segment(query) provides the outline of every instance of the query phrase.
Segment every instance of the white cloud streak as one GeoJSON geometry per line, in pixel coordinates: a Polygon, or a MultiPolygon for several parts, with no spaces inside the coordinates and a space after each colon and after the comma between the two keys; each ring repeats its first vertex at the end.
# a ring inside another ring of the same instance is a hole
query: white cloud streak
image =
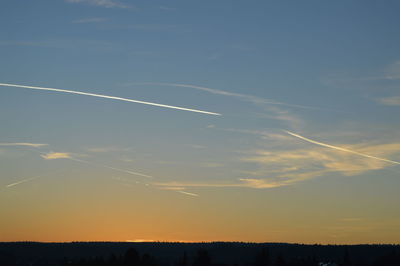
{"type": "Polygon", "coordinates": [[[72,23],[77,24],[95,23],[97,23],[103,22],[107,19],[103,18],[82,18],[84,19],[79,19],[72,21],[72,23]]]}
{"type": "Polygon", "coordinates": [[[103,7],[108,8],[120,8],[124,9],[127,8],[131,8],[131,6],[124,4],[118,1],[112,0],[65,0],[66,2],[71,3],[83,3],[95,6],[103,7]]]}
{"type": "Polygon", "coordinates": [[[177,192],[187,195],[197,197],[199,197],[199,195],[197,194],[184,191],[177,191],[177,192]]]}
{"type": "Polygon", "coordinates": [[[10,188],[17,185],[27,182],[31,181],[38,178],[39,177],[31,177],[33,178],[28,178],[17,182],[6,185],[7,188],[10,188]]]}
{"type": "Polygon", "coordinates": [[[378,102],[381,104],[389,106],[400,106],[400,96],[395,96],[391,97],[387,97],[378,99],[378,102]]]}
{"type": "MultiPolygon", "coordinates": [[[[300,105],[285,103],[277,101],[271,99],[267,99],[256,96],[238,93],[231,92],[217,89],[209,88],[190,84],[170,83],[144,82],[146,83],[129,83],[129,85],[156,85],[176,87],[190,88],[207,92],[218,95],[222,95],[226,96],[233,97],[240,99],[240,100],[250,102],[254,104],[266,104],[279,105],[297,108],[317,110],[327,110],[322,108],[317,107],[300,105]]],[[[329,111],[334,111],[333,109],[329,111]]]]}
{"type": "Polygon", "coordinates": [[[273,181],[269,181],[265,179],[244,178],[237,180],[240,182],[232,183],[193,183],[177,182],[171,181],[173,182],[157,183],[153,183],[153,185],[159,188],[167,190],[174,190],[181,193],[183,192],[177,189],[179,188],[189,187],[204,188],[254,188],[259,189],[274,188],[288,185],[292,182],[288,181],[277,182],[273,181]]]}
{"type": "Polygon", "coordinates": [[[332,149],[338,150],[340,151],[355,154],[364,157],[377,160],[386,162],[388,163],[400,165],[400,162],[395,161],[383,158],[373,156],[355,151],[340,147],[324,143],[316,141],[310,139],[294,133],[289,131],[285,131],[286,133],[295,137],[320,146],[326,147],[332,149]]]}
{"type": "MultiPolygon", "coordinates": [[[[248,178],[239,179],[243,182],[246,182],[254,188],[263,188],[293,185],[297,183],[312,179],[332,173],[337,173],[346,176],[352,176],[361,174],[367,172],[380,170],[392,165],[384,161],[373,159],[347,152],[330,148],[328,149],[324,146],[316,145],[302,149],[292,149],[276,150],[272,148],[257,150],[249,153],[254,155],[244,157],[241,161],[256,163],[259,167],[242,173],[252,176],[248,178]],[[260,177],[262,178],[253,178],[252,177],[260,177]]],[[[360,151],[364,154],[375,154],[381,157],[393,154],[399,154],[400,148],[400,143],[387,143],[389,144],[367,145],[354,145],[348,149],[360,151]]],[[[288,140],[281,140],[282,143],[288,143],[288,140]]],[[[288,139],[295,136],[287,134],[288,139]]]]}
{"type": "Polygon", "coordinates": [[[158,10],[159,9],[167,11],[173,11],[177,10],[177,9],[173,7],[163,6],[158,6],[158,10]]]}
{"type": "Polygon", "coordinates": [[[63,159],[71,159],[71,154],[69,153],[53,152],[48,152],[50,153],[42,154],[41,157],[46,160],[63,159]]]}
{"type": "Polygon", "coordinates": [[[60,172],[60,170],[56,170],[58,171],[53,171],[46,174],[43,174],[28,178],[20,180],[20,181],[9,184],[4,187],[9,188],[11,188],[18,185],[31,181],[51,175],[60,172]]]}
{"type": "Polygon", "coordinates": [[[91,162],[84,160],[79,159],[72,157],[72,153],[58,152],[51,152],[47,153],[41,153],[41,157],[46,160],[65,159],[90,165],[109,169],[120,172],[126,173],[131,175],[140,176],[148,178],[153,178],[152,176],[145,174],[129,170],[117,168],[102,164],[91,162]]]}
{"type": "Polygon", "coordinates": [[[29,143],[0,143],[0,146],[23,146],[39,148],[40,147],[46,146],[49,144],[45,144],[29,143]]]}
{"type": "Polygon", "coordinates": [[[385,79],[394,80],[399,80],[400,78],[400,61],[397,61],[395,62],[386,68],[385,75],[385,79]]]}
{"type": "Polygon", "coordinates": [[[132,150],[132,148],[128,147],[122,148],[118,147],[114,147],[113,146],[109,147],[97,147],[87,148],[86,151],[93,153],[100,153],[117,152],[124,152],[132,150]]]}
{"type": "Polygon", "coordinates": [[[79,159],[73,158],[69,157],[71,158],[66,158],[77,162],[79,162],[95,166],[97,166],[113,170],[125,173],[132,175],[145,177],[148,178],[153,178],[152,176],[137,172],[129,170],[122,169],[109,166],[102,164],[95,163],[79,159]]]}
{"type": "Polygon", "coordinates": [[[164,108],[175,109],[185,111],[200,113],[219,116],[222,114],[211,112],[205,111],[174,106],[168,105],[149,102],[125,98],[106,95],[90,93],[78,91],[61,89],[32,86],[19,85],[15,84],[0,83],[0,86],[11,87],[24,88],[36,90],[47,91],[59,92],[73,94],[89,96],[109,99],[122,101],[136,103],[160,107],[164,108]]]}

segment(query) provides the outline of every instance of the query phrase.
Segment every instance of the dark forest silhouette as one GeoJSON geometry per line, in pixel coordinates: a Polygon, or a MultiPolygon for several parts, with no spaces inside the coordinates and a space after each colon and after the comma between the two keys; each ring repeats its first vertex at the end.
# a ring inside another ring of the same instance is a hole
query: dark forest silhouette
{"type": "Polygon", "coordinates": [[[207,266],[320,266],[336,265],[345,266],[384,266],[400,265],[400,245],[310,245],[271,243],[260,244],[250,243],[224,242],[206,243],[164,243],[160,242],[150,243],[122,243],[94,242],[58,243],[17,242],[15,243],[0,243],[0,265],[8,266],[46,266],[50,265],[67,266],[83,266],[87,265],[96,266],[207,266]]]}

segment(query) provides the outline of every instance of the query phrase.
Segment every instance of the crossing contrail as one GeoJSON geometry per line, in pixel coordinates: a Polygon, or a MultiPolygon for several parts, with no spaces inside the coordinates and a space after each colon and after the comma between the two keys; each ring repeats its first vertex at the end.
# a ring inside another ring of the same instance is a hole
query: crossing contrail
{"type": "Polygon", "coordinates": [[[117,168],[102,164],[95,163],[83,160],[70,157],[68,158],[64,158],[67,159],[78,162],[95,166],[102,167],[113,170],[129,174],[137,176],[140,176],[148,178],[153,178],[153,176],[148,175],[141,173],[128,170],[122,169],[117,168]]]}
{"type": "Polygon", "coordinates": [[[133,175],[145,177],[149,178],[153,178],[152,176],[137,172],[134,171],[117,168],[102,164],[92,162],[72,157],[70,153],[60,152],[46,152],[48,153],[35,151],[35,152],[39,153],[42,158],[46,160],[66,159],[69,160],[94,166],[101,167],[117,171],[122,172],[133,175]]]}
{"type": "Polygon", "coordinates": [[[23,183],[28,182],[32,180],[39,178],[37,177],[31,177],[33,178],[28,178],[17,182],[6,185],[7,188],[9,188],[23,183]]]}
{"type": "Polygon", "coordinates": [[[45,174],[43,174],[28,178],[9,184],[4,187],[9,188],[28,182],[31,181],[47,176],[61,172],[58,170],[56,171],[52,171],[45,174]]]}
{"type": "Polygon", "coordinates": [[[61,89],[32,86],[21,85],[15,84],[0,83],[0,86],[11,87],[25,88],[30,89],[46,91],[60,92],[74,94],[90,96],[95,97],[104,98],[122,101],[136,103],[166,108],[192,112],[201,113],[205,114],[212,115],[220,116],[221,114],[213,112],[211,112],[200,110],[181,107],[162,104],[143,101],[125,98],[113,96],[98,94],[91,93],[78,91],[61,89]]]}
{"type": "Polygon", "coordinates": [[[400,165],[400,162],[390,160],[383,158],[373,156],[355,151],[347,149],[340,147],[335,146],[328,144],[316,141],[310,139],[294,133],[289,131],[285,131],[286,133],[295,137],[306,141],[317,145],[333,149],[341,151],[358,155],[364,157],[368,158],[382,161],[394,164],[400,165]]]}

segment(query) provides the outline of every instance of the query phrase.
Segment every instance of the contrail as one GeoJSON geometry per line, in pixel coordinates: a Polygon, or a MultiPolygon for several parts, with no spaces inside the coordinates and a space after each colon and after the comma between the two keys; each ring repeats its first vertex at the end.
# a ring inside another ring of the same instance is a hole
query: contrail
{"type": "Polygon", "coordinates": [[[295,137],[306,141],[317,145],[333,149],[337,150],[354,154],[364,157],[372,159],[374,159],[390,163],[400,165],[400,162],[390,160],[383,158],[373,156],[355,151],[339,147],[316,141],[312,140],[302,136],[289,131],[285,131],[286,133],[295,137]]]}
{"type": "Polygon", "coordinates": [[[128,102],[138,103],[142,104],[167,108],[193,112],[206,114],[219,116],[222,114],[217,113],[199,110],[180,107],[168,105],[149,102],[119,97],[105,95],[99,94],[90,93],[78,91],[69,90],[52,88],[41,87],[31,86],[20,85],[14,84],[0,83],[0,86],[13,87],[32,89],[37,90],[50,91],[67,93],[74,94],[90,96],[110,99],[128,102]]]}
{"type": "Polygon", "coordinates": [[[46,146],[49,144],[45,144],[29,143],[0,143],[0,146],[25,146],[38,148],[39,147],[46,146]]]}
{"type": "Polygon", "coordinates": [[[67,159],[73,161],[91,165],[94,166],[101,167],[121,172],[131,174],[131,175],[142,176],[148,178],[153,178],[152,176],[141,173],[128,170],[122,169],[117,168],[102,164],[92,162],[75,158],[71,157],[71,153],[53,152],[48,153],[31,150],[38,153],[39,153],[42,158],[46,160],[67,159]]]}
{"type": "Polygon", "coordinates": [[[197,197],[200,195],[194,193],[190,193],[185,191],[177,191],[177,192],[187,195],[197,197]]]}
{"type": "Polygon", "coordinates": [[[337,110],[326,109],[318,107],[300,105],[292,104],[276,101],[271,99],[267,99],[256,96],[238,93],[231,92],[217,89],[210,88],[194,85],[189,84],[171,83],[143,82],[145,83],[128,83],[134,85],[159,85],[164,86],[177,87],[190,88],[208,92],[214,94],[228,96],[237,98],[244,101],[250,102],[256,104],[266,104],[279,105],[291,107],[304,109],[319,110],[324,110],[335,111],[337,110]]]}
{"type": "Polygon", "coordinates": [[[17,182],[6,185],[7,188],[9,188],[23,183],[28,182],[32,180],[39,178],[37,177],[33,177],[31,178],[25,179],[17,182]]]}
{"type": "Polygon", "coordinates": [[[117,171],[130,174],[133,175],[140,176],[148,178],[153,178],[152,176],[141,173],[136,172],[128,170],[121,169],[105,165],[91,162],[79,159],[68,157],[70,158],[64,158],[70,160],[79,162],[91,165],[102,167],[117,171]]]}

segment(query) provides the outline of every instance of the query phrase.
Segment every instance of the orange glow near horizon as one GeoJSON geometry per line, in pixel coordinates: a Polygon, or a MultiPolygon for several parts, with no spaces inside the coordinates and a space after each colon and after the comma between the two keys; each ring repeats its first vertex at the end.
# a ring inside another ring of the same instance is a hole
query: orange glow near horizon
{"type": "MultiPolygon", "coordinates": [[[[352,206],[328,209],[314,199],[321,196],[317,190],[294,202],[298,194],[304,194],[301,190],[291,187],[267,190],[257,190],[238,188],[219,190],[196,190],[200,197],[190,197],[176,192],[138,186],[122,186],[108,178],[100,178],[101,172],[95,174],[81,173],[83,177],[71,177],[63,182],[58,178],[53,181],[39,180],[31,186],[22,186],[2,194],[1,205],[3,216],[0,222],[1,232],[0,241],[36,241],[41,242],[110,241],[123,242],[127,241],[194,242],[212,242],[216,241],[239,242],[274,242],[336,244],[382,243],[399,243],[399,236],[395,229],[397,223],[389,220],[367,218],[371,210],[367,209],[357,211],[367,219],[351,216],[354,212],[352,206]],[[275,195],[285,193],[288,200],[266,206],[263,202],[274,202],[275,195]],[[12,206],[8,205],[4,196],[14,192],[18,199],[12,206]],[[241,194],[242,201],[235,200],[241,194]]],[[[337,199],[332,207],[347,199],[337,199]]]]}

